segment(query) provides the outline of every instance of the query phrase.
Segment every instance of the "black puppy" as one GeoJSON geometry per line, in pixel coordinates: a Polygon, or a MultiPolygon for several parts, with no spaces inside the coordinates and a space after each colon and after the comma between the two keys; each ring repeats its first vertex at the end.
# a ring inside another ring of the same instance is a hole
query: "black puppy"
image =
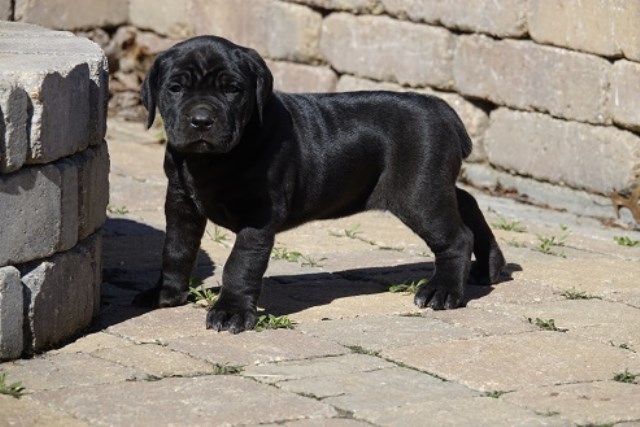
{"type": "Polygon", "coordinates": [[[135,305],[172,306],[186,303],[188,282],[208,219],[237,233],[235,244],[223,271],[223,284],[219,298],[207,316],[206,327],[236,333],[255,326],[256,306],[276,233],[312,220],[341,217],[369,209],[389,210],[423,239],[435,254],[435,274],[415,295],[416,305],[435,309],[456,308],[463,303],[464,286],[471,272],[476,283],[494,284],[506,262],[473,196],[455,186],[462,159],[470,153],[472,144],[457,114],[440,98],[410,93],[370,92],[323,94],[292,94],[272,92],[272,75],[258,53],[217,37],[203,35],[178,44],[157,58],[143,83],[141,98],[149,113],[148,126],[153,123],[157,105],[164,121],[168,139],[164,167],[169,181],[165,207],[167,225],[161,278],[157,286],[136,296],[135,305]],[[471,270],[471,252],[475,252],[476,262],[471,270]]]}

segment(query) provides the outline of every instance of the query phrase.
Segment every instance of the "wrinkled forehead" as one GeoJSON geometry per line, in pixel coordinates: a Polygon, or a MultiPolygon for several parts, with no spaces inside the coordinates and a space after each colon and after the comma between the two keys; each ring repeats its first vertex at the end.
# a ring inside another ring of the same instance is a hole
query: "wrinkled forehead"
{"type": "Polygon", "coordinates": [[[166,71],[169,76],[182,75],[186,75],[194,79],[199,79],[207,77],[213,77],[219,74],[225,74],[241,76],[245,74],[248,70],[247,64],[242,60],[243,56],[239,48],[224,48],[213,43],[207,43],[194,46],[187,46],[176,49],[167,65],[166,71]]]}

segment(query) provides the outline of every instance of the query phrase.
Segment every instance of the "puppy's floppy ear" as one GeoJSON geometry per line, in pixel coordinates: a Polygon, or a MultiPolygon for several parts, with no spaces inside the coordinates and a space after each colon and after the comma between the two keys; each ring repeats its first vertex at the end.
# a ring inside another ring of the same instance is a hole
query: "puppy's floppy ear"
{"type": "Polygon", "coordinates": [[[140,98],[143,105],[144,105],[148,112],[147,128],[150,128],[155,120],[159,79],[160,75],[160,65],[162,60],[163,54],[157,56],[147,73],[141,87],[140,98]]]}
{"type": "Polygon", "coordinates": [[[259,123],[262,124],[263,120],[264,109],[273,91],[273,77],[265,62],[259,54],[253,49],[246,48],[244,52],[248,60],[249,67],[256,80],[256,106],[258,115],[259,123]]]}

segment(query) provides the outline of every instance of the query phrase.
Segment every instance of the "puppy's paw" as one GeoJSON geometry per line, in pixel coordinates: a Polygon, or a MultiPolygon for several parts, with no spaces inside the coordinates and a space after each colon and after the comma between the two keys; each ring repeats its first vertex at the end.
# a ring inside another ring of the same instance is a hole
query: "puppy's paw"
{"type": "Polygon", "coordinates": [[[162,307],[171,307],[186,304],[188,293],[179,291],[173,288],[157,286],[156,287],[143,291],[136,295],[132,301],[132,305],[139,307],[155,308],[162,307]]]}
{"type": "Polygon", "coordinates": [[[206,321],[206,328],[215,330],[219,332],[227,330],[233,334],[236,334],[245,330],[252,330],[257,321],[257,313],[255,308],[252,304],[240,302],[228,299],[222,299],[222,296],[207,314],[206,321]]]}
{"type": "Polygon", "coordinates": [[[452,309],[457,308],[463,305],[463,291],[457,287],[453,287],[440,284],[439,286],[434,279],[419,287],[414,298],[414,303],[420,308],[425,308],[429,307],[435,310],[452,309]]]}

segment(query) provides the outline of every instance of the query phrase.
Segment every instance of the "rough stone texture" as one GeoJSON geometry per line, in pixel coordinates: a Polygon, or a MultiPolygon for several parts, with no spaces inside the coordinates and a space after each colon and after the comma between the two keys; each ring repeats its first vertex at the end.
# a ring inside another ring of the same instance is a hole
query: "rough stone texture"
{"type": "Polygon", "coordinates": [[[640,4],[633,0],[597,0],[586,2],[579,0],[572,0],[559,2],[552,0],[531,1],[528,16],[529,28],[531,36],[536,42],[556,45],[612,57],[624,56],[634,60],[640,60],[640,4]]]}
{"type": "Polygon", "coordinates": [[[20,272],[14,267],[9,266],[0,268],[0,360],[17,358],[21,355],[23,347],[23,295],[22,286],[20,280],[20,272]]]}
{"type": "Polygon", "coordinates": [[[640,370],[640,358],[637,354],[608,345],[574,339],[561,332],[536,332],[526,334],[478,338],[428,345],[420,344],[382,352],[383,356],[406,364],[452,381],[459,382],[475,389],[484,391],[499,390],[507,391],[529,386],[604,380],[610,379],[617,373],[628,369],[633,372],[640,370]]]}
{"type": "Polygon", "coordinates": [[[78,230],[79,226],[78,221],[79,206],[78,199],[79,195],[78,186],[78,169],[73,161],[65,159],[55,163],[60,173],[60,205],[61,209],[60,216],[60,240],[56,249],[60,251],[64,251],[72,248],[78,240],[78,230]]]}
{"type": "Polygon", "coordinates": [[[458,398],[457,396],[450,399],[421,402],[419,403],[413,402],[397,407],[365,411],[359,415],[376,425],[398,427],[413,426],[417,427],[425,425],[427,419],[429,425],[474,426],[492,427],[497,426],[511,427],[516,426],[570,426],[574,424],[556,417],[550,417],[489,397],[478,397],[458,398]]]}
{"type": "Polygon", "coordinates": [[[624,60],[619,60],[613,66],[611,77],[611,83],[612,99],[611,103],[614,122],[619,125],[636,131],[640,131],[640,64],[624,60]]]}
{"type": "Polygon", "coordinates": [[[38,261],[22,266],[22,282],[27,287],[28,311],[25,315],[25,319],[28,323],[25,344],[27,352],[41,351],[73,335],[80,329],[88,325],[93,317],[95,298],[95,274],[92,263],[91,254],[87,247],[86,242],[81,242],[74,249],[57,254],[42,262],[38,261]]]}
{"type": "Polygon", "coordinates": [[[379,1],[380,0],[288,0],[295,2],[318,8],[332,10],[342,10],[354,13],[371,13],[376,14],[382,12],[383,8],[379,1]]]}
{"type": "Polygon", "coordinates": [[[320,60],[319,41],[322,22],[321,15],[305,6],[280,2],[273,0],[243,0],[243,7],[238,7],[237,0],[193,0],[190,19],[193,23],[195,34],[213,34],[227,38],[238,44],[256,49],[260,53],[268,58],[289,60],[299,62],[316,62],[320,60]],[[273,31],[276,28],[287,28],[286,32],[273,31]]]}
{"type": "Polygon", "coordinates": [[[0,265],[25,262],[52,254],[60,244],[61,238],[62,209],[61,178],[60,171],[53,164],[41,167],[29,168],[7,175],[0,175],[0,206],[2,206],[3,218],[11,218],[11,226],[3,225],[0,229],[0,265]]]}
{"type": "Polygon", "coordinates": [[[132,25],[142,29],[149,29],[161,34],[174,38],[186,38],[194,35],[193,30],[193,26],[190,20],[189,11],[191,2],[187,1],[159,0],[129,0],[129,20],[132,25]]]}
{"type": "Polygon", "coordinates": [[[582,384],[572,384],[544,387],[528,388],[507,394],[502,397],[505,401],[529,408],[539,413],[559,412],[561,417],[567,417],[578,425],[602,425],[624,421],[632,421],[640,419],[640,403],[637,398],[639,385],[607,381],[582,384]]]}
{"type": "Polygon", "coordinates": [[[491,113],[490,126],[485,137],[485,144],[489,161],[494,165],[539,179],[607,195],[615,190],[619,191],[633,187],[640,177],[640,138],[632,133],[615,129],[559,120],[537,113],[516,112],[504,109],[499,109],[491,113]],[[578,158],[582,160],[578,163],[574,160],[578,158]]]}
{"type": "MultiPolygon", "coordinates": [[[[467,160],[473,162],[485,160],[486,156],[484,150],[483,141],[484,133],[489,123],[488,114],[464,98],[454,93],[425,89],[419,89],[415,92],[438,96],[445,100],[448,104],[452,106],[463,122],[473,142],[473,150],[467,160]]],[[[409,90],[399,85],[385,82],[376,82],[369,80],[344,75],[340,77],[337,86],[337,91],[383,90],[398,91],[404,91],[409,90]]]]}
{"type": "Polygon", "coordinates": [[[8,81],[0,81],[0,173],[6,173],[14,171],[20,168],[26,162],[28,144],[27,133],[29,99],[27,94],[24,90],[13,83],[8,81]]]}
{"type": "Polygon", "coordinates": [[[68,30],[115,26],[125,23],[128,17],[128,0],[115,0],[107,2],[95,0],[89,2],[82,0],[15,0],[15,20],[32,23],[55,29],[64,29],[68,30]]]}
{"type": "Polygon", "coordinates": [[[387,17],[377,17],[367,16],[357,17],[344,13],[336,13],[324,18],[321,43],[322,52],[333,67],[338,71],[379,80],[388,80],[411,86],[432,86],[440,88],[450,88],[453,84],[452,63],[454,36],[445,29],[397,21],[387,17]]]}
{"type": "Polygon", "coordinates": [[[0,395],[0,412],[3,418],[3,423],[9,426],[67,427],[89,427],[89,424],[58,411],[52,410],[44,403],[39,403],[27,396],[19,399],[4,395],[0,395]]]}
{"type": "Polygon", "coordinates": [[[248,379],[228,376],[208,376],[193,378],[172,378],[151,382],[132,382],[124,384],[105,385],[96,390],[80,387],[36,394],[34,399],[59,408],[94,425],[99,424],[128,425],[207,425],[216,420],[225,420],[220,425],[242,425],[308,418],[330,417],[336,414],[335,410],[326,404],[280,391],[248,379]]]}
{"type": "Polygon", "coordinates": [[[0,0],[0,20],[7,20],[7,21],[11,19],[13,15],[13,0],[0,0]]]}
{"type": "Polygon", "coordinates": [[[474,2],[473,7],[466,8],[461,12],[462,3],[443,0],[382,0],[385,10],[394,16],[407,17],[414,21],[422,21],[432,24],[440,24],[457,30],[486,33],[500,37],[520,37],[525,35],[527,31],[526,17],[528,0],[509,0],[497,2],[492,0],[483,0],[474,2]]]}
{"type": "Polygon", "coordinates": [[[104,223],[106,216],[106,210],[109,199],[109,183],[108,179],[109,169],[109,155],[106,143],[102,143],[101,145],[87,149],[80,156],[77,163],[79,192],[78,200],[79,214],[79,238],[82,239],[91,234],[104,223]]]}
{"type": "Polygon", "coordinates": [[[589,55],[540,45],[527,41],[518,41],[510,40],[496,41],[484,36],[463,36],[458,39],[453,68],[456,89],[462,94],[487,99],[495,103],[522,109],[543,111],[558,117],[599,124],[609,123],[611,119],[610,106],[608,95],[610,64],[604,59],[589,55]]]}
{"type": "Polygon", "coordinates": [[[27,163],[48,163],[62,157],[70,155],[102,140],[106,131],[107,75],[106,58],[99,46],[85,39],[74,37],[69,33],[28,31],[22,32],[12,31],[0,40],[0,79],[13,81],[28,93],[32,110],[27,163]]]}
{"type": "Polygon", "coordinates": [[[267,64],[273,75],[274,81],[274,89],[287,92],[331,92],[335,91],[337,80],[336,74],[329,67],[319,67],[279,61],[267,61],[267,64]]]}

